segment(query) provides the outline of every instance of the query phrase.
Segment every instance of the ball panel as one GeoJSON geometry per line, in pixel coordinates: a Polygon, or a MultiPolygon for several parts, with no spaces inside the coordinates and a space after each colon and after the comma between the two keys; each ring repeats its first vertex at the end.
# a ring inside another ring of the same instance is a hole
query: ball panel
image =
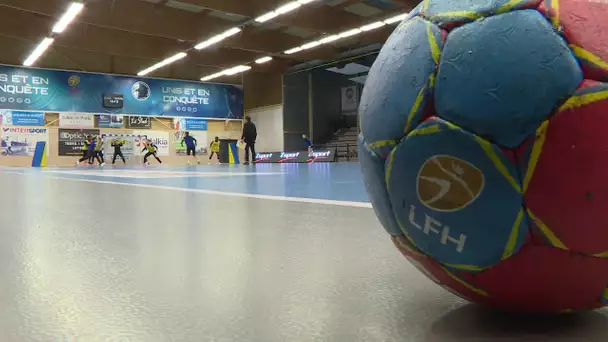
{"type": "Polygon", "coordinates": [[[604,307],[608,306],[608,287],[606,287],[602,293],[601,296],[601,303],[604,307]]]}
{"type": "Polygon", "coordinates": [[[419,250],[447,266],[468,271],[477,271],[496,264],[516,252],[524,241],[527,231],[527,222],[522,206],[521,188],[515,167],[497,147],[438,118],[432,118],[413,131],[395,149],[387,161],[387,183],[390,201],[398,223],[419,250]]]}
{"type": "Polygon", "coordinates": [[[464,23],[468,23],[484,17],[486,17],[519,9],[532,8],[537,8],[542,0],[425,0],[419,14],[444,27],[453,27],[464,23]]]}
{"type": "Polygon", "coordinates": [[[404,136],[410,130],[418,125],[424,116],[424,111],[427,103],[431,97],[434,83],[434,74],[440,55],[443,44],[440,29],[435,25],[420,18],[415,18],[403,23],[395,30],[382,49],[368,75],[365,88],[362,95],[360,109],[360,116],[361,128],[369,147],[382,157],[386,157],[396,142],[404,136]],[[396,75],[387,79],[386,75],[396,75]]]}
{"type": "Polygon", "coordinates": [[[539,132],[534,141],[534,146],[528,159],[524,184],[526,206],[567,249],[591,255],[608,251],[608,231],[603,223],[608,222],[608,182],[606,182],[606,171],[608,167],[608,139],[605,128],[608,124],[608,84],[602,84],[580,90],[562,106],[561,111],[549,121],[545,130],[539,132]]]}
{"type": "Polygon", "coordinates": [[[464,279],[473,286],[480,287],[487,291],[490,304],[508,310],[536,313],[545,313],[558,312],[566,309],[576,311],[598,308],[602,306],[601,297],[608,283],[608,259],[597,258],[576,254],[546,246],[524,245],[517,254],[493,267],[476,274],[463,274],[464,279]]]}
{"type": "Polygon", "coordinates": [[[406,237],[402,236],[393,236],[392,239],[394,244],[405,257],[420,271],[433,281],[448,291],[464,299],[472,302],[483,303],[487,301],[488,294],[483,289],[475,287],[465,281],[458,271],[450,271],[434,260],[423,254],[419,251],[410,243],[406,237]]]}
{"type": "Polygon", "coordinates": [[[372,151],[368,148],[362,136],[359,136],[358,143],[358,155],[362,170],[366,189],[375,212],[382,225],[390,235],[401,235],[403,234],[399,228],[392,210],[392,206],[390,202],[385,181],[385,161],[380,158],[372,151]]]}
{"type": "Polygon", "coordinates": [[[561,31],[568,42],[573,52],[580,61],[584,72],[585,78],[608,82],[608,41],[605,37],[605,32],[608,32],[608,21],[606,18],[608,11],[608,2],[604,2],[596,0],[559,1],[557,0],[546,0],[540,5],[540,10],[548,16],[555,28],[561,31]]]}
{"type": "Polygon", "coordinates": [[[435,108],[440,116],[477,134],[485,137],[501,145],[513,148],[521,144],[528,136],[532,135],[540,123],[549,116],[557,105],[571,95],[582,81],[582,73],[575,58],[561,37],[555,33],[552,27],[537,10],[521,10],[492,17],[459,27],[450,33],[444,47],[439,68],[435,93],[435,108]]]}

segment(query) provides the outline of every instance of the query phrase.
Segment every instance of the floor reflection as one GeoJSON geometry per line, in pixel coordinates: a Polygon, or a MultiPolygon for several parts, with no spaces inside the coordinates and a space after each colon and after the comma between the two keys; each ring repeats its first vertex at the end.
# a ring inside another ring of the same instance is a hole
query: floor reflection
{"type": "Polygon", "coordinates": [[[603,342],[608,341],[608,316],[605,310],[582,313],[577,313],[538,317],[516,315],[493,310],[479,305],[469,304],[448,313],[433,324],[426,337],[425,342],[491,341],[566,341],[603,342]]]}

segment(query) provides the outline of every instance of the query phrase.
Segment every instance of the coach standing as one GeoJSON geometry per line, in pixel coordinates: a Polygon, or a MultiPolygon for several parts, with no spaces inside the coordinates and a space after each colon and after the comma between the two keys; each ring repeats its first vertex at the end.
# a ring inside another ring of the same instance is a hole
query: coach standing
{"type": "Polygon", "coordinates": [[[241,140],[245,143],[245,160],[244,165],[249,165],[249,153],[251,152],[252,157],[251,160],[254,165],[256,156],[255,147],[255,143],[257,136],[257,130],[255,124],[251,120],[250,116],[245,116],[246,121],[243,127],[243,131],[241,140]]]}

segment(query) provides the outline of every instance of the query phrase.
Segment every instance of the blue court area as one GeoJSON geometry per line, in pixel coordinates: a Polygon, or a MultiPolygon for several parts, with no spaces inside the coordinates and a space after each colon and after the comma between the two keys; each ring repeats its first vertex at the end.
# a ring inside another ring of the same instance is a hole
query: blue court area
{"type": "Polygon", "coordinates": [[[284,197],[303,199],[356,202],[355,206],[368,204],[368,199],[362,179],[359,163],[314,163],[312,164],[259,164],[254,166],[232,165],[204,165],[179,167],[156,165],[123,167],[125,166],[85,167],[45,168],[41,169],[6,169],[5,172],[13,172],[35,174],[41,177],[66,178],[101,182],[105,182],[185,189],[196,192],[217,192],[244,195],[254,195],[284,197]]]}

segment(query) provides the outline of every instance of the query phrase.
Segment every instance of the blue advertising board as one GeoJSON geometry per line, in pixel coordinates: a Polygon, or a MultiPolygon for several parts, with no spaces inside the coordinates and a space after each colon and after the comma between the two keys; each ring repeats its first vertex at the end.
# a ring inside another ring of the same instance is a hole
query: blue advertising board
{"type": "Polygon", "coordinates": [[[1,125],[26,126],[45,126],[45,112],[35,112],[19,111],[7,110],[2,112],[2,118],[1,125]]]}
{"type": "Polygon", "coordinates": [[[99,115],[98,116],[98,127],[103,128],[119,128],[123,127],[123,116],[121,115],[105,114],[101,114],[99,115]]]}
{"type": "Polygon", "coordinates": [[[202,83],[198,82],[122,76],[103,74],[17,67],[0,65],[0,109],[65,112],[124,114],[179,117],[217,118],[220,119],[243,118],[243,91],[239,86],[202,83]]]}
{"type": "Polygon", "coordinates": [[[175,120],[175,130],[194,131],[204,131],[208,130],[207,124],[207,120],[202,119],[198,118],[180,118],[175,120]]]}

